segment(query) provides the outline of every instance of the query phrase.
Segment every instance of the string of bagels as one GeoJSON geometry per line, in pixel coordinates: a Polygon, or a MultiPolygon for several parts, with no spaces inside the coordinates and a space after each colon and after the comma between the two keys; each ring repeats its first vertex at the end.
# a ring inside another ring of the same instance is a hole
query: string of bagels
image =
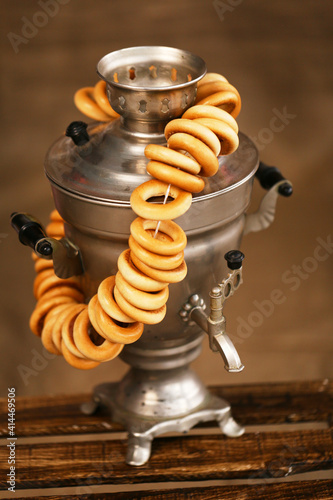
{"type": "MultiPolygon", "coordinates": [[[[108,277],[101,282],[96,293],[86,305],[80,277],[61,279],[55,275],[52,260],[45,260],[33,254],[37,276],[34,282],[34,294],[37,302],[29,323],[31,331],[40,338],[48,352],[63,356],[72,367],[85,370],[93,368],[118,356],[125,345],[133,343],[141,337],[145,324],[158,324],[165,316],[170,284],[179,282],[185,278],[187,271],[184,255],[187,240],[184,230],[173,220],[184,214],[191,206],[193,193],[199,193],[205,187],[205,177],[213,176],[219,168],[218,156],[232,154],[238,147],[238,127],[235,119],[240,112],[241,100],[238,91],[221,74],[207,73],[198,84],[196,102],[182,116],[169,122],[164,129],[167,146],[149,144],[145,149],[145,155],[149,161],[146,168],[152,178],[133,190],[130,200],[131,206],[137,217],[131,225],[128,247],[118,258],[116,274],[108,277]],[[149,198],[164,196],[164,203],[150,203],[149,198]]],[[[77,91],[74,97],[75,106],[84,114],[96,121],[110,121],[120,116],[111,108],[106,95],[106,82],[100,81],[93,87],[85,87],[77,91]]],[[[51,214],[49,224],[46,228],[47,236],[60,239],[65,236],[63,219],[55,209],[51,214]]]]}

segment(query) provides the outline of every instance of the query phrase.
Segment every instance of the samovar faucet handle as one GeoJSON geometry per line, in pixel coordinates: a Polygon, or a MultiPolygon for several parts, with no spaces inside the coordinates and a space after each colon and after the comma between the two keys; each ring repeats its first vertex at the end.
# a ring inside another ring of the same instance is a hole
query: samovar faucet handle
{"type": "Polygon", "coordinates": [[[70,277],[79,275],[83,273],[83,266],[79,250],[69,239],[65,238],[57,239],[48,237],[43,227],[39,221],[29,214],[15,212],[11,214],[11,224],[18,234],[20,242],[25,245],[31,247],[38,256],[44,259],[49,260],[53,259],[53,265],[55,274],[60,278],[65,279],[70,277]]]}
{"type": "Polygon", "coordinates": [[[243,281],[242,278],[242,262],[244,258],[244,254],[238,250],[233,250],[226,253],[224,257],[227,261],[228,267],[231,271],[222,283],[212,288],[210,295],[210,313],[208,317],[205,311],[205,305],[203,299],[197,294],[192,295],[189,300],[183,307],[180,314],[184,321],[194,320],[208,335],[210,348],[215,352],[220,352],[225,363],[226,370],[230,372],[239,372],[243,370],[244,366],[241,361],[236,349],[226,332],[226,321],[223,312],[223,307],[225,300],[234,294],[243,281]]]}

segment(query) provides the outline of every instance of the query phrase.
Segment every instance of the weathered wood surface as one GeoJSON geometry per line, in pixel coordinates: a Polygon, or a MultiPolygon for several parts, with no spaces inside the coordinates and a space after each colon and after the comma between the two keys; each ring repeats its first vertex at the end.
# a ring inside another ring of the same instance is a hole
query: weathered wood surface
{"type": "Polygon", "coordinates": [[[215,500],[219,499],[230,500],[296,500],[333,500],[333,481],[329,480],[321,480],[319,481],[310,481],[274,484],[224,486],[204,487],[186,488],[167,490],[144,491],[138,492],[108,493],[83,495],[57,496],[42,497],[47,500],[60,500],[64,499],[81,500],[85,500],[89,499],[94,500],[110,499],[117,500],[144,500],[189,500],[215,500]]]}
{"type": "MultiPolygon", "coordinates": [[[[322,421],[333,422],[333,382],[326,381],[310,382],[269,384],[265,385],[261,384],[241,386],[211,387],[213,393],[228,400],[231,404],[234,417],[243,425],[275,424],[280,423],[322,421]]],[[[100,433],[118,431],[122,429],[119,425],[110,422],[109,416],[100,412],[92,416],[84,416],[79,408],[81,404],[90,400],[90,394],[70,396],[55,396],[28,398],[17,398],[16,405],[16,430],[17,436],[37,436],[100,433]]],[[[0,436],[7,436],[7,400],[0,399],[0,436]]]]}
{"type": "MultiPolygon", "coordinates": [[[[249,433],[235,439],[219,435],[184,436],[154,439],[150,461],[142,467],[132,467],[125,464],[126,440],[113,440],[24,445],[18,446],[16,452],[16,489],[69,486],[113,484],[128,484],[173,481],[197,481],[202,480],[279,478],[304,472],[333,469],[333,443],[330,429],[321,429],[286,432],[249,433]]],[[[0,460],[3,465],[0,470],[1,488],[6,489],[5,479],[7,466],[6,461],[7,451],[3,446],[0,450],[0,460]]]]}

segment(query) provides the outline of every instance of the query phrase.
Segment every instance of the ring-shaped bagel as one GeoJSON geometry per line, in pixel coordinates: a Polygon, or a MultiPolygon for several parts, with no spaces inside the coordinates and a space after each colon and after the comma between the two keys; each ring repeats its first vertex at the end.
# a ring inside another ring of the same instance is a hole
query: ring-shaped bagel
{"type": "Polygon", "coordinates": [[[50,237],[57,239],[63,238],[65,235],[64,226],[63,222],[59,221],[52,221],[46,226],[45,230],[47,235],[50,237]]]}
{"type": "Polygon", "coordinates": [[[74,355],[80,358],[86,358],[82,354],[78,349],[75,344],[73,336],[73,330],[75,321],[80,312],[86,308],[87,308],[87,304],[78,304],[71,309],[63,322],[62,326],[61,331],[62,340],[65,344],[68,350],[74,355]]]}
{"type": "Polygon", "coordinates": [[[146,169],[148,173],[157,179],[166,183],[171,183],[179,188],[192,193],[199,193],[204,189],[205,185],[205,181],[201,178],[197,176],[183,171],[170,165],[165,164],[157,161],[152,160],[147,164],[146,169]]]}
{"type": "Polygon", "coordinates": [[[88,307],[94,307],[95,318],[101,331],[103,332],[103,337],[111,342],[115,343],[126,344],[130,344],[138,340],[141,336],[143,332],[144,327],[143,323],[136,322],[130,324],[129,323],[127,327],[123,327],[115,323],[112,318],[107,314],[106,314],[98,300],[96,294],[91,300],[88,307]]]}
{"type": "MultiPolygon", "coordinates": [[[[40,282],[38,287],[36,291],[36,298],[39,299],[43,295],[49,290],[56,287],[61,286],[69,286],[78,289],[80,292],[80,284],[77,278],[73,277],[65,279],[58,278],[52,271],[52,274],[48,275],[40,282]]],[[[46,273],[48,271],[44,271],[40,274],[46,273]]],[[[36,280],[39,277],[37,276],[36,280]]]]}
{"type": "MultiPolygon", "coordinates": [[[[182,215],[190,208],[192,201],[192,196],[189,192],[182,190],[177,187],[172,185],[170,186],[169,195],[174,200],[169,203],[164,204],[160,203],[151,203],[147,201],[149,198],[163,196],[168,192],[168,183],[153,179],[146,182],[135,188],[131,195],[130,202],[133,210],[136,214],[145,219],[162,220],[176,219],[182,215]]],[[[204,146],[210,151],[208,147],[204,146]]]]}
{"type": "Polygon", "coordinates": [[[58,355],[63,354],[58,349],[53,342],[52,337],[53,328],[58,319],[57,317],[59,313],[68,307],[68,302],[55,307],[45,316],[44,321],[43,328],[41,334],[41,340],[44,347],[48,352],[58,355]]]}
{"type": "Polygon", "coordinates": [[[93,91],[93,95],[94,99],[103,112],[109,115],[109,119],[114,118],[118,118],[120,115],[115,111],[113,109],[110,104],[106,94],[106,83],[104,80],[100,80],[94,87],[93,91]]]}
{"type": "Polygon", "coordinates": [[[219,107],[225,110],[235,118],[237,117],[241,109],[240,103],[235,93],[228,91],[221,91],[206,97],[196,103],[196,105],[209,105],[215,107],[219,107]]]}
{"type": "Polygon", "coordinates": [[[110,116],[103,111],[95,101],[93,98],[94,91],[94,87],[83,87],[77,91],[74,95],[74,102],[76,106],[82,113],[91,118],[98,121],[110,121],[110,116]]]}
{"type": "Polygon", "coordinates": [[[222,155],[227,155],[233,153],[237,149],[239,144],[239,140],[238,136],[230,126],[222,121],[211,118],[199,118],[194,120],[195,123],[198,122],[204,125],[214,132],[220,141],[220,146],[221,146],[219,154],[222,155]]]}
{"type": "Polygon", "coordinates": [[[155,269],[149,266],[136,257],[135,255],[131,253],[131,258],[136,267],[146,274],[146,275],[163,282],[172,283],[177,283],[183,280],[187,273],[187,267],[184,259],[182,264],[175,269],[167,271],[163,270],[155,269]]]}
{"type": "Polygon", "coordinates": [[[71,314],[72,310],[79,304],[76,303],[70,303],[67,308],[61,311],[57,314],[57,320],[54,325],[52,332],[52,339],[53,343],[59,351],[62,349],[62,326],[67,316],[71,314]]]}
{"type": "Polygon", "coordinates": [[[238,125],[236,121],[233,116],[225,110],[220,108],[207,105],[196,105],[189,108],[182,116],[186,118],[191,120],[195,120],[199,118],[212,118],[217,120],[221,120],[222,122],[226,123],[233,129],[236,134],[238,133],[238,125]]]}
{"type": "Polygon", "coordinates": [[[116,286],[121,294],[125,297],[128,302],[134,306],[140,309],[149,310],[149,311],[158,309],[167,303],[169,295],[169,291],[168,286],[164,288],[158,292],[148,292],[142,291],[134,287],[126,281],[119,271],[116,275],[116,286]]]}
{"type": "Polygon", "coordinates": [[[164,146],[153,144],[151,144],[145,147],[145,156],[149,159],[165,163],[174,167],[178,167],[187,172],[195,175],[200,172],[201,166],[194,159],[187,156],[179,152],[164,146]]]}
{"type": "Polygon", "coordinates": [[[183,251],[171,256],[167,256],[159,255],[155,253],[149,251],[144,248],[130,235],[128,242],[130,249],[141,261],[145,262],[149,262],[150,266],[157,269],[168,270],[174,269],[178,267],[182,262],[184,258],[184,253],[183,251]]]}
{"type": "Polygon", "coordinates": [[[53,270],[53,261],[51,260],[46,260],[42,258],[38,258],[35,262],[35,266],[34,266],[36,274],[37,273],[50,269],[53,270]]]}
{"type": "Polygon", "coordinates": [[[196,99],[196,104],[203,99],[209,96],[219,92],[230,92],[234,93],[237,98],[238,104],[240,110],[241,104],[241,100],[240,95],[237,89],[232,85],[228,82],[220,81],[215,80],[201,84],[198,88],[196,99]]]}
{"type": "Polygon", "coordinates": [[[201,166],[201,170],[199,174],[206,177],[213,176],[218,171],[219,165],[218,161],[216,156],[211,149],[198,139],[188,134],[184,133],[174,133],[168,140],[168,145],[171,149],[180,150],[184,150],[190,154],[201,166]]]}
{"type": "Polygon", "coordinates": [[[93,361],[86,358],[81,358],[74,355],[69,351],[64,342],[62,342],[62,353],[66,361],[73,367],[78,369],[85,370],[92,369],[100,365],[100,362],[93,361]]]}
{"type": "Polygon", "coordinates": [[[38,301],[37,306],[41,305],[46,301],[54,297],[66,297],[70,298],[74,301],[79,302],[84,302],[84,297],[83,293],[79,290],[75,288],[68,286],[58,286],[51,288],[40,297],[38,301]]]}
{"type": "Polygon", "coordinates": [[[112,360],[120,353],[123,348],[124,344],[113,343],[105,339],[101,345],[94,344],[89,335],[90,319],[88,312],[88,308],[85,308],[77,317],[74,324],[73,337],[76,346],[81,353],[90,360],[102,362],[112,360]]]}
{"type": "Polygon", "coordinates": [[[67,303],[70,304],[74,304],[78,303],[70,297],[64,296],[57,296],[44,301],[40,305],[38,302],[36,306],[30,317],[29,326],[32,332],[37,336],[41,336],[43,325],[44,318],[49,312],[53,308],[59,305],[67,303]]]}
{"type": "Polygon", "coordinates": [[[119,256],[118,261],[118,268],[128,283],[137,288],[144,291],[157,291],[161,290],[169,284],[160,282],[151,278],[147,276],[134,266],[130,257],[131,249],[127,249],[119,256]]]}
{"type": "Polygon", "coordinates": [[[115,320],[125,323],[133,323],[134,319],[128,316],[120,309],[118,305],[115,301],[113,296],[113,292],[115,284],[115,277],[116,276],[112,275],[102,281],[99,286],[97,293],[99,302],[102,308],[109,316],[115,320]]]}
{"type": "Polygon", "coordinates": [[[64,221],[57,209],[55,209],[51,212],[50,216],[50,220],[56,222],[64,222],[64,221]]]}
{"type": "Polygon", "coordinates": [[[168,235],[173,240],[171,241],[160,240],[157,238],[153,238],[151,234],[146,230],[151,229],[156,229],[157,224],[157,220],[148,220],[138,217],[131,223],[130,230],[132,236],[142,247],[149,251],[162,255],[174,255],[184,250],[187,243],[187,239],[185,233],[179,225],[172,221],[161,221],[159,228],[159,231],[168,235]]]}
{"type": "Polygon", "coordinates": [[[40,271],[36,276],[34,280],[33,287],[33,293],[36,299],[38,300],[39,296],[39,288],[43,283],[46,278],[53,276],[55,276],[53,268],[54,267],[50,268],[50,267],[44,270],[40,271]]]}
{"type": "Polygon", "coordinates": [[[169,122],[164,129],[164,133],[167,140],[168,140],[170,136],[176,133],[185,133],[190,135],[198,139],[208,146],[213,152],[216,157],[220,150],[220,145],[215,134],[211,130],[204,126],[200,124],[184,118],[180,119],[175,119],[169,122]]]}
{"type": "Polygon", "coordinates": [[[145,324],[156,324],[160,322],[164,319],[166,312],[166,305],[165,305],[158,309],[153,311],[140,309],[134,306],[127,301],[122,295],[116,285],[114,292],[115,298],[120,307],[124,310],[124,312],[134,318],[138,321],[145,324]]]}

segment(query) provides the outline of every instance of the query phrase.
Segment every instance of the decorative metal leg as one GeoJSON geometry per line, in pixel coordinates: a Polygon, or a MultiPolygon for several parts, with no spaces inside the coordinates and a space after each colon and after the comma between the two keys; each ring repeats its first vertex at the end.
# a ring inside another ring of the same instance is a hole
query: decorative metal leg
{"type": "Polygon", "coordinates": [[[130,465],[137,466],[143,465],[148,462],[151,454],[152,438],[151,436],[136,434],[128,433],[128,444],[126,458],[126,463],[130,465]]]}
{"type": "Polygon", "coordinates": [[[93,415],[97,410],[99,406],[99,402],[97,399],[93,399],[90,401],[82,404],[80,408],[83,414],[88,415],[93,415]]]}
{"type": "Polygon", "coordinates": [[[237,423],[231,415],[219,421],[218,422],[220,428],[223,434],[227,435],[229,437],[238,437],[242,435],[245,431],[245,429],[237,423]]]}

